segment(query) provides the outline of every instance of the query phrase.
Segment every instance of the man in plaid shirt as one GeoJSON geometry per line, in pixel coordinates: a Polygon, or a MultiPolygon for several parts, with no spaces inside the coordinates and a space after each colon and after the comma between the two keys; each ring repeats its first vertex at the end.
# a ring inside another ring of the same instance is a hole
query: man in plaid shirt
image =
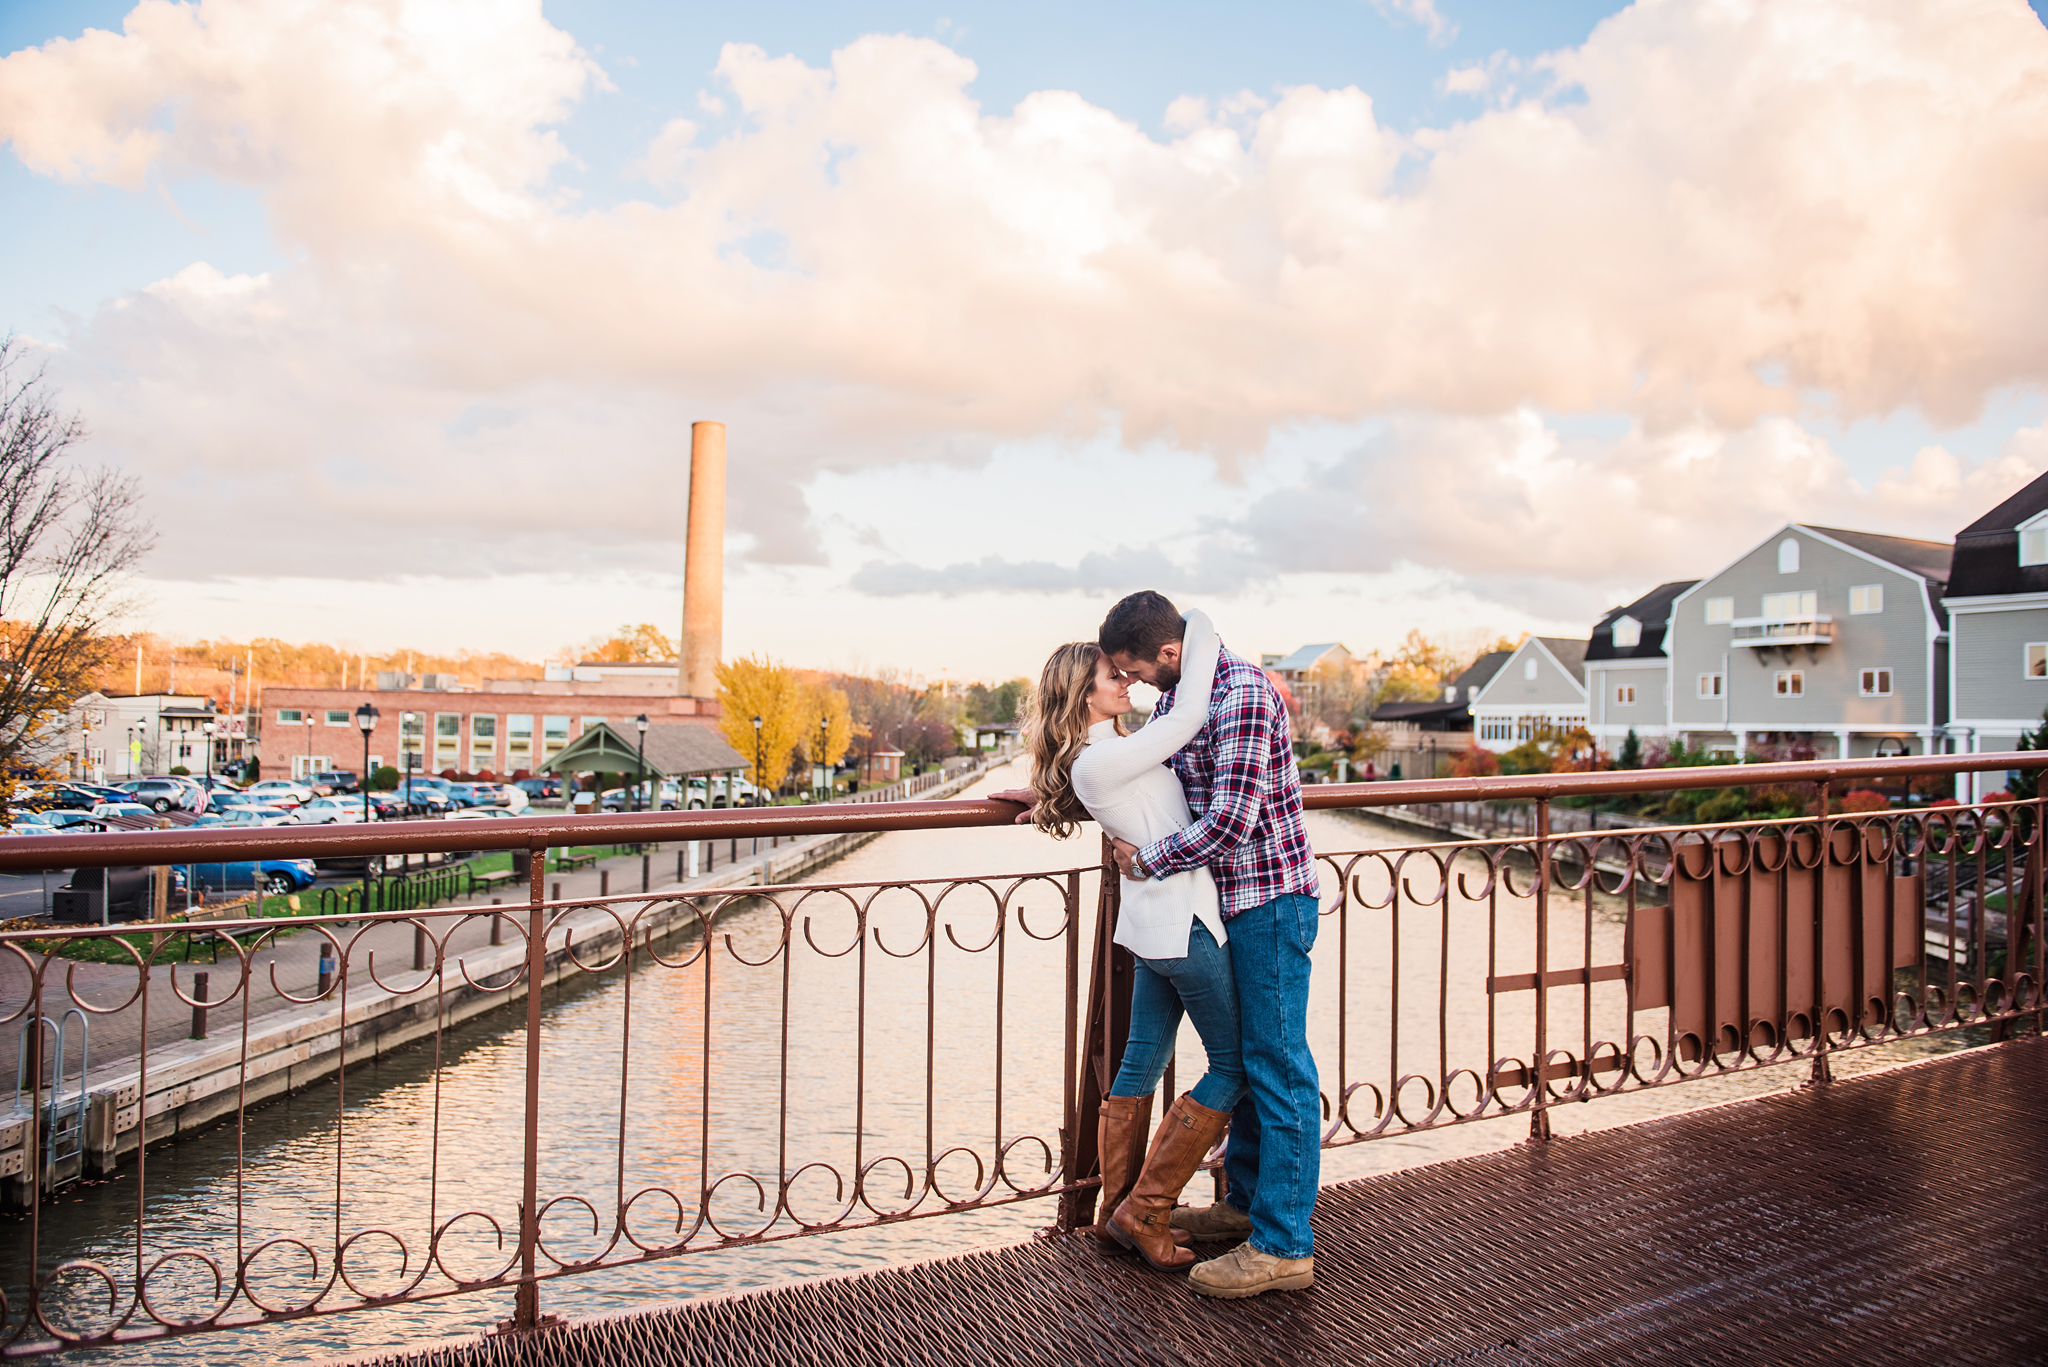
{"type": "MultiPolygon", "coordinates": [[[[1313,1285],[1311,1214],[1318,1186],[1321,1115],[1318,1077],[1305,1035],[1311,955],[1319,918],[1318,881],[1303,823],[1300,786],[1285,707],[1263,671],[1224,650],[1210,698],[1185,700],[1183,706],[1208,706],[1208,722],[1170,762],[1185,789],[1194,825],[1140,849],[1115,841],[1119,866],[1132,878],[1161,877],[1208,864],[1217,883],[1240,1006],[1244,1065],[1252,1090],[1232,1113],[1226,1159],[1227,1199],[1204,1210],[1177,1209],[1172,1222],[1199,1238],[1250,1237],[1224,1257],[1196,1265],[1189,1273],[1191,1289],[1211,1296],[1240,1297],[1313,1285]]],[[[1164,689],[1155,718],[1175,707],[1183,623],[1178,609],[1158,593],[1142,592],[1118,602],[1100,628],[1099,643],[1119,671],[1164,689]]]]}

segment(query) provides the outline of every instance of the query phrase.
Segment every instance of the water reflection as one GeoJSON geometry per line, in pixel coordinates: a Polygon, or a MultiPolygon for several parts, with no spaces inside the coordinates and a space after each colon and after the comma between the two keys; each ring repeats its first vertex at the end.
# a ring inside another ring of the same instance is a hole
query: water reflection
{"type": "MultiPolygon", "coordinates": [[[[564,1264],[678,1241],[897,1211],[1047,1181],[1058,1150],[1068,969],[1059,882],[963,886],[940,900],[899,888],[865,903],[870,935],[856,936],[857,902],[825,893],[784,908],[737,897],[717,911],[710,943],[673,941],[657,963],[549,990],[543,1052],[541,1193],[559,1198],[542,1223],[548,1255],[564,1264]],[[775,1173],[794,1173],[786,1214],[775,1209],[775,1173]],[[628,1209],[623,1236],[610,1212],[628,1209]]],[[[355,1234],[339,1269],[361,1294],[391,1292],[419,1277],[428,1258],[452,1278],[484,1277],[507,1265],[515,1243],[526,1047],[521,1014],[507,1011],[253,1113],[239,1141],[248,1155],[236,1227],[235,1128],[227,1126],[151,1154],[143,1210],[148,1248],[215,1248],[224,1261],[268,1243],[252,1278],[268,1304],[304,1303],[332,1281],[336,1238],[355,1234]]],[[[1415,855],[1397,869],[1411,896],[1396,913],[1354,907],[1325,921],[1311,1003],[1312,1039],[1334,1102],[1340,1081],[1356,1082],[1349,1119],[1369,1130],[1398,1078],[1528,1056],[1535,993],[1487,997],[1484,979],[1534,970],[1532,901],[1488,880],[1483,860],[1467,854],[1449,869],[1415,855]]],[[[1044,1201],[607,1269],[544,1284],[545,1311],[580,1316],[1021,1239],[1053,1219],[1052,1203],[1044,1201]]],[[[94,1355],[100,1361],[308,1360],[478,1332],[510,1314],[510,1293],[493,1292],[94,1355]]],[[[1027,828],[889,834],[832,868],[835,882],[961,876],[1075,865],[1094,855],[1093,836],[1060,845],[1027,828]]],[[[97,1257],[131,1280],[137,1184],[133,1175],[71,1191],[45,1208],[44,1261],[97,1257]]],[[[1495,1149],[1524,1138],[1528,1122],[1515,1117],[1356,1144],[1325,1155],[1326,1181],[1495,1149]]],[[[1782,1069],[1621,1096],[1555,1114],[1560,1134],[1789,1087],[1800,1077],[1782,1069]]],[[[1561,901],[1550,926],[1551,967],[1618,962],[1626,904],[1597,891],[1561,901]]],[[[1551,1042],[1575,1052],[1627,1030],[1620,984],[1551,994],[1551,1042]]],[[[1310,813],[1309,833],[1319,851],[1386,849],[1413,844],[1413,835],[1349,816],[1310,813]]],[[[191,1263],[165,1268],[151,1287],[163,1313],[204,1313],[213,1280],[191,1263]]],[[[1842,1056],[1838,1072],[1854,1072],[1940,1047],[1914,1043],[1842,1056]]],[[[1370,862],[1353,867],[1355,897],[1382,900],[1389,871],[1370,862]]],[[[1434,1082],[1408,1082],[1395,1099],[1410,1116],[1428,1110],[1434,1082]]],[[[1199,1042],[1184,1030],[1179,1080],[1199,1075],[1199,1042]]],[[[1083,946],[1095,884],[1080,882],[1083,946]]],[[[1018,776],[997,770],[987,786],[1014,786],[1018,776]]],[[[1635,1028],[1661,1034],[1661,1019],[1643,1015],[1635,1028]]]]}

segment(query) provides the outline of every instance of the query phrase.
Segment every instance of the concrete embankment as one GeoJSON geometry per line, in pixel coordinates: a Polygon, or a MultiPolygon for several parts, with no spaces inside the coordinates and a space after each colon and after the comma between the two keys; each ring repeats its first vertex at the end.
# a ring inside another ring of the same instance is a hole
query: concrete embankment
{"type": "MultiPolygon", "coordinates": [[[[46,1188],[83,1176],[104,1176],[135,1157],[141,1144],[154,1145],[217,1123],[236,1111],[306,1087],[459,1023],[525,1002],[525,907],[471,907],[474,942],[448,950],[444,972],[378,969],[389,989],[357,973],[322,1001],[265,1012],[242,1023],[238,997],[211,1010],[209,1038],[166,1045],[91,1069],[81,1085],[75,1075],[44,1109],[39,1163],[30,1159],[31,1113],[25,1102],[0,1115],[0,1208],[23,1208],[29,1200],[28,1174],[40,1167],[46,1188]],[[484,925],[495,910],[519,929],[505,929],[502,945],[482,943],[484,925]]],[[[634,925],[636,943],[688,934],[700,924],[691,904],[674,896],[797,882],[878,838],[867,832],[803,838],[612,905],[579,909],[561,916],[547,935],[542,986],[561,983],[615,959],[625,920],[634,925]]],[[[920,795],[925,801],[953,796],[986,772],[978,767],[920,795]]],[[[159,985],[152,985],[150,1012],[188,1013],[190,1009],[159,985]]],[[[436,938],[452,939],[451,926],[453,907],[434,915],[436,938]]]]}

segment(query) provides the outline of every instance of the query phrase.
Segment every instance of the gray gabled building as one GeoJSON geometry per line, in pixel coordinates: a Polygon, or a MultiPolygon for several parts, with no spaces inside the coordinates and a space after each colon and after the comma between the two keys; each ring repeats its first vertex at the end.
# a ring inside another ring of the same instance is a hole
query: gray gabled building
{"type": "Polygon", "coordinates": [[[1587,695],[1584,680],[1586,641],[1574,639],[1530,636],[1523,641],[1478,692],[1470,705],[1477,745],[1498,752],[1508,750],[1547,731],[1569,731],[1587,724],[1587,695]]]}
{"type": "Polygon", "coordinates": [[[1588,713],[1587,730],[1597,745],[1611,755],[1619,753],[1631,729],[1644,741],[1670,735],[1670,659],[1665,649],[1672,603],[1696,582],[1689,580],[1664,583],[1627,605],[1613,609],[1594,626],[1585,647],[1585,681],[1588,713]]]}
{"type": "MultiPolygon", "coordinates": [[[[1948,730],[1959,750],[1971,753],[2014,749],[2023,733],[2038,726],[2048,705],[2048,474],[2044,474],[1963,530],[1957,537],[1950,581],[1943,602],[1951,621],[1949,688],[1955,704],[1948,730]]],[[[1997,775],[1973,775],[1972,799],[2001,785],[1997,775]]]]}
{"type": "Polygon", "coordinates": [[[1948,620],[1941,601],[1950,574],[1950,545],[1794,523],[1783,528],[1723,569],[1673,599],[1667,648],[1671,663],[1670,729],[1693,745],[1738,756],[1761,742],[1811,749],[1821,759],[1943,750],[1948,719],[1948,620]]]}

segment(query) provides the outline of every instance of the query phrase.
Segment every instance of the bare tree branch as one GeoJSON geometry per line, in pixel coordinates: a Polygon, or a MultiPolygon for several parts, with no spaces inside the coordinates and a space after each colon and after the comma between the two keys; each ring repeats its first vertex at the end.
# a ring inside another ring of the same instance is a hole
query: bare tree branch
{"type": "Polygon", "coordinates": [[[36,768],[36,754],[57,721],[85,691],[106,660],[106,628],[134,608],[129,577],[154,542],[134,480],[106,468],[79,468],[73,463],[86,431],[78,417],[59,409],[39,367],[31,370],[20,342],[11,335],[0,341],[0,815],[13,779],[36,768]]]}

